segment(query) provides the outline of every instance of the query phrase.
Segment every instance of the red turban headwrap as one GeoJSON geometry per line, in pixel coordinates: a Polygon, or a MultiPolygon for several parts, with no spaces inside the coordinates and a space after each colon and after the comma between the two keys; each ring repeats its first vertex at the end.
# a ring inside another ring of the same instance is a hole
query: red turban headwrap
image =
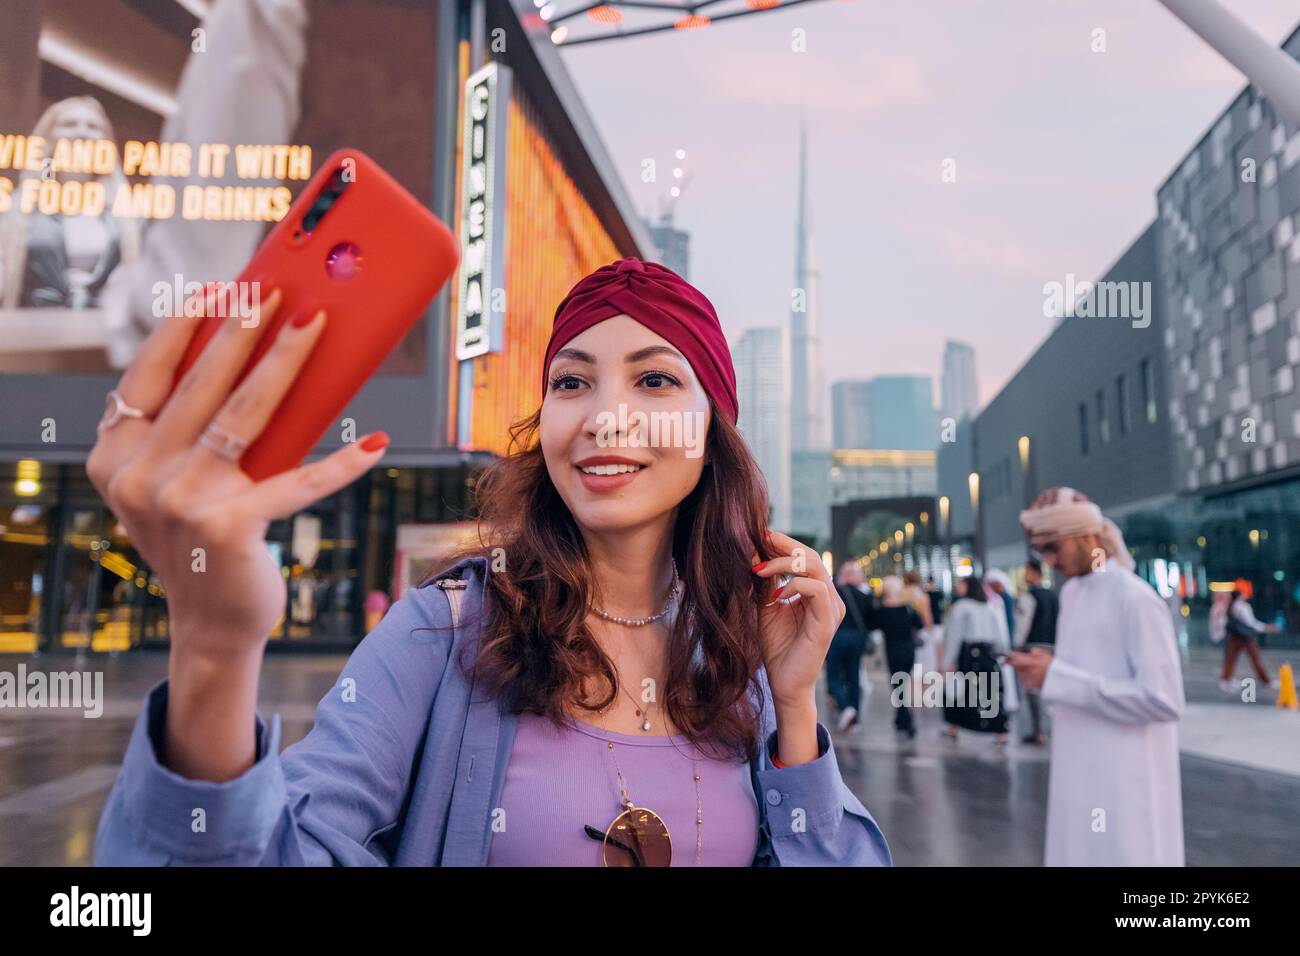
{"type": "Polygon", "coordinates": [[[623,313],[629,316],[667,340],[685,356],[707,394],[734,425],[738,417],[736,379],[729,349],[714,307],[703,294],[667,267],[631,256],[601,267],[578,282],[558,306],[543,366],[542,393],[545,398],[551,362],[556,352],[581,332],[606,319],[623,313]]]}

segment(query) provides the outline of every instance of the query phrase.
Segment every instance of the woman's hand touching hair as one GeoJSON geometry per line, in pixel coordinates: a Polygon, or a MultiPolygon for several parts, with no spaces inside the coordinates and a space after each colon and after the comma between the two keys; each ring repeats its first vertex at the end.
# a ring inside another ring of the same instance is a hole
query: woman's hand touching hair
{"type": "Polygon", "coordinates": [[[778,556],[754,565],[753,572],[765,578],[788,574],[791,578],[760,612],[761,640],[765,665],[776,710],[806,707],[814,700],[814,688],[835,632],[846,614],[846,606],[820,556],[816,551],[783,533],[772,531],[768,533],[768,544],[778,556]],[[787,604],[780,600],[797,594],[800,598],[787,604]]]}

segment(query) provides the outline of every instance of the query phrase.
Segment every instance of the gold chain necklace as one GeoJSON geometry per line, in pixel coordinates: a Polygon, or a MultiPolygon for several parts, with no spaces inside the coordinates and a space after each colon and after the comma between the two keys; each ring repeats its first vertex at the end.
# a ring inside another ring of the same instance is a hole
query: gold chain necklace
{"type": "Polygon", "coordinates": [[[636,716],[643,718],[641,726],[642,731],[648,733],[652,728],[652,724],[649,718],[649,706],[646,706],[644,714],[640,706],[642,706],[626,687],[620,679],[617,684],[633,703],[636,716]]]}

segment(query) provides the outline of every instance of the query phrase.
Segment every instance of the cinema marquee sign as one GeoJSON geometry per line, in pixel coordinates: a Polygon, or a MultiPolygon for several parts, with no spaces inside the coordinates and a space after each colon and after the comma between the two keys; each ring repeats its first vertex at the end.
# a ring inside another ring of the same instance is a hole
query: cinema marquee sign
{"type": "Polygon", "coordinates": [[[456,359],[463,360],[502,349],[504,315],[498,310],[504,298],[505,175],[505,140],[511,73],[507,66],[492,61],[466,79],[463,134],[459,288],[456,337],[456,359]]]}

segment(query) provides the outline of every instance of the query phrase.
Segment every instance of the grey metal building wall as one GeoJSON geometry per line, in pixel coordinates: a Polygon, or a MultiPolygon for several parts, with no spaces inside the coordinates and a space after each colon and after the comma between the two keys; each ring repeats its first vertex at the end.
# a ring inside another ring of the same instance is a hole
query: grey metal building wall
{"type": "Polygon", "coordinates": [[[1112,512],[1173,493],[1173,464],[1167,408],[1164,312],[1157,273],[1157,225],[1153,223],[1134,241],[1102,278],[1106,282],[1149,282],[1152,296],[1149,327],[1137,327],[1131,318],[1063,317],[1047,339],[975,420],[974,462],[980,477],[986,548],[991,565],[1018,563],[1026,553],[1017,514],[1043,489],[1057,484],[1077,487],[1112,512]],[[1022,467],[1018,442],[1022,435],[1030,437],[1027,467],[1022,467]],[[1151,394],[1144,396],[1143,367],[1149,369],[1151,394]],[[1086,430],[1080,420],[1080,405],[1086,409],[1086,430]],[[1097,393],[1101,392],[1103,412],[1099,417],[1097,393]]]}
{"type": "Polygon", "coordinates": [[[937,527],[942,540],[958,540],[971,537],[975,534],[974,516],[968,489],[968,477],[974,469],[974,421],[966,417],[956,424],[953,436],[954,441],[940,442],[936,454],[936,466],[938,494],[949,499],[946,527],[937,527]]]}
{"type": "MultiPolygon", "coordinates": [[[[1179,485],[1185,491],[1214,491],[1300,473],[1300,392],[1295,388],[1300,356],[1300,128],[1281,119],[1252,86],[1234,100],[1156,193],[1161,223],[1160,264],[1170,318],[1165,335],[1174,380],[1169,409],[1174,434],[1179,485]]],[[[1299,30],[1283,46],[1293,57],[1300,58],[1299,30]]]]}

